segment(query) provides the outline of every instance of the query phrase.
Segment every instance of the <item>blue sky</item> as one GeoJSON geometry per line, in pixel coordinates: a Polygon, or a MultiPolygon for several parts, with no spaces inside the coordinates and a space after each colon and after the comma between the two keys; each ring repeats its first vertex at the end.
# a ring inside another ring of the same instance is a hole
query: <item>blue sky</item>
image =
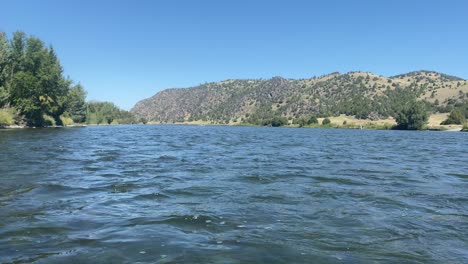
{"type": "Polygon", "coordinates": [[[468,79],[468,1],[435,1],[401,0],[383,1],[374,0],[338,1],[273,1],[235,0],[185,1],[178,0],[164,1],[117,1],[69,1],[65,0],[49,1],[1,0],[0,30],[10,35],[15,31],[20,30],[40,38],[55,48],[64,67],[65,74],[83,85],[88,92],[88,100],[112,101],[124,109],[129,109],[138,101],[166,88],[195,86],[201,83],[236,78],[269,78],[275,76],[290,78],[305,78],[332,72],[369,71],[386,76],[422,69],[435,70],[468,79]]]}

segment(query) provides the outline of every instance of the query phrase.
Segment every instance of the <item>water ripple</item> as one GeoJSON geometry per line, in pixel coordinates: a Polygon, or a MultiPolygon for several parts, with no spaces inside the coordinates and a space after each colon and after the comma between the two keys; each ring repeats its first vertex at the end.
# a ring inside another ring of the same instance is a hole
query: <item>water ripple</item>
{"type": "Polygon", "coordinates": [[[0,131],[0,257],[0,263],[310,263],[465,263],[468,258],[468,174],[467,133],[454,133],[231,127],[168,126],[149,125],[145,126],[90,127],[82,129],[29,129],[14,131],[0,131]]]}

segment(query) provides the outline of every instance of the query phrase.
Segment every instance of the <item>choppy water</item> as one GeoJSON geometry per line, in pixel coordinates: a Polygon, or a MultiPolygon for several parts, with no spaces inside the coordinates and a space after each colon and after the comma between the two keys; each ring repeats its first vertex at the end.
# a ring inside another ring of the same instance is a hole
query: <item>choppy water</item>
{"type": "Polygon", "coordinates": [[[0,263],[7,263],[322,263],[468,263],[468,133],[339,130],[235,127],[166,126],[148,125],[57,129],[36,129],[0,131],[0,263]]]}

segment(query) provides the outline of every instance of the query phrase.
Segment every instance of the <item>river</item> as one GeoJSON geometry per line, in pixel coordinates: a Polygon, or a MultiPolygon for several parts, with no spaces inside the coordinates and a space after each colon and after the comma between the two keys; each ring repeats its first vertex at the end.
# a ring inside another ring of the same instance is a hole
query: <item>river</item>
{"type": "Polygon", "coordinates": [[[0,263],[336,263],[468,263],[468,133],[285,128],[165,125],[136,125],[76,128],[0,130],[0,263]]]}

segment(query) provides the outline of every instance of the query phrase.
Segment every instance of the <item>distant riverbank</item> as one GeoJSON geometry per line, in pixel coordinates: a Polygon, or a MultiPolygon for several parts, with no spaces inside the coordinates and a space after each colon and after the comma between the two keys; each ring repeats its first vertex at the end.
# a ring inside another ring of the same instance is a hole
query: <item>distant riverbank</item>
{"type": "MultiPolygon", "coordinates": [[[[317,118],[318,123],[309,125],[301,126],[297,124],[293,124],[290,119],[287,125],[282,126],[284,127],[299,128],[297,127],[308,128],[330,128],[355,129],[391,130],[396,124],[395,119],[391,117],[386,119],[377,120],[363,119],[358,119],[352,116],[341,115],[334,117],[326,117],[330,120],[330,124],[322,125],[324,118],[317,118]]],[[[440,123],[448,117],[448,113],[439,113],[430,115],[426,130],[439,131],[461,131],[464,127],[461,125],[440,125],[440,123]]],[[[225,124],[208,121],[197,120],[189,122],[188,121],[169,123],[157,122],[150,122],[147,124],[167,124],[184,125],[217,126],[221,125],[230,126],[259,126],[239,121],[235,122],[230,122],[225,124]]]]}
{"type": "MultiPolygon", "coordinates": [[[[396,124],[395,119],[391,117],[386,119],[376,120],[362,119],[358,119],[352,116],[341,115],[336,117],[328,117],[331,123],[324,125],[322,123],[325,118],[318,118],[318,123],[302,126],[290,122],[282,127],[297,128],[318,128],[357,129],[388,130],[393,129],[396,124]]],[[[432,114],[429,118],[426,130],[437,131],[468,131],[468,128],[461,125],[440,125],[441,122],[447,118],[448,114],[444,113],[445,114],[432,114]]],[[[241,122],[230,122],[226,124],[218,123],[207,121],[198,120],[189,122],[188,121],[171,123],[155,122],[146,123],[152,125],[185,125],[208,126],[258,126],[258,125],[241,122]]],[[[42,128],[60,128],[75,127],[98,126],[109,126],[130,125],[128,124],[72,124],[74,125],[58,126],[47,126],[42,128]]],[[[35,128],[37,127],[32,127],[16,125],[12,125],[8,126],[0,126],[0,129],[14,129],[35,128]]]]}

